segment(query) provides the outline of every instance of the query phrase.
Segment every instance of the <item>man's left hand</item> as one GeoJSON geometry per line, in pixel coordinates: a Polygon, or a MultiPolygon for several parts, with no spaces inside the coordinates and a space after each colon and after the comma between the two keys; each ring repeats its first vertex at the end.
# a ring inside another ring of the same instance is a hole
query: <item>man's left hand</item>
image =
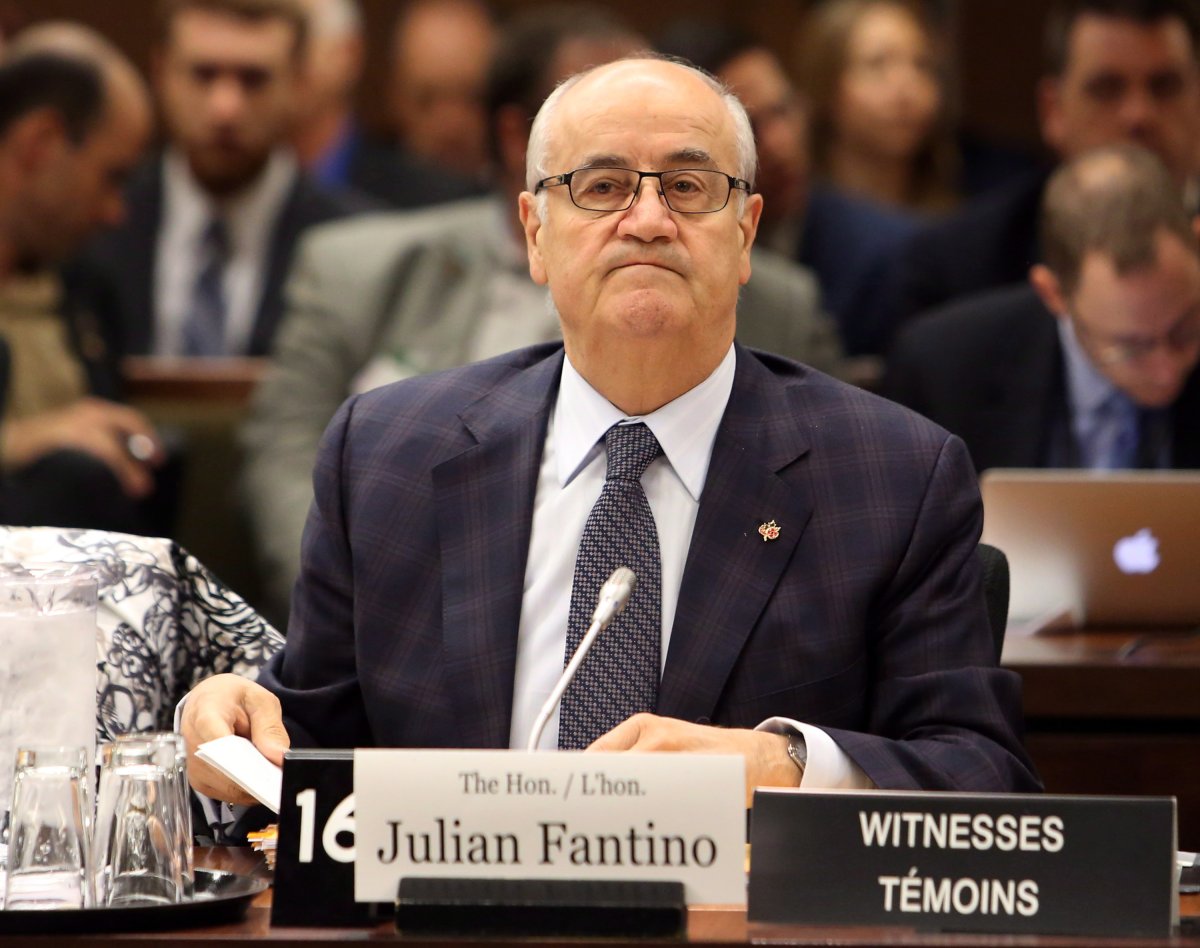
{"type": "Polygon", "coordinates": [[[587,749],[591,751],[606,751],[679,752],[741,754],[746,760],[746,803],[750,806],[754,788],[758,786],[795,787],[799,785],[800,771],[787,754],[787,738],[779,734],[745,729],[731,729],[702,725],[646,713],[639,713],[629,718],[593,742],[587,749]]]}

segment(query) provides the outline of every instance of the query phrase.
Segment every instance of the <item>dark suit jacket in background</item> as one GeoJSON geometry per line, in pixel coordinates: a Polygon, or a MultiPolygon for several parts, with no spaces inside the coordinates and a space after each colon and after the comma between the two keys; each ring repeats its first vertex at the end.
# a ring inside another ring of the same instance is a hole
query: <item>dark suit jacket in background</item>
{"type": "Polygon", "coordinates": [[[931,224],[915,234],[897,256],[889,281],[896,326],[949,301],[1025,280],[1030,267],[1040,259],[1038,228],[1041,199],[1050,172],[1041,170],[971,202],[952,215],[931,224]]]}
{"type": "MultiPolygon", "coordinates": [[[[1064,361],[1054,316],[1048,312],[1032,288],[1024,283],[971,297],[919,318],[899,333],[887,364],[882,393],[917,411],[963,438],[979,471],[994,467],[1043,467],[1051,456],[1063,457],[1073,453],[1066,444],[1057,443],[1051,455],[1052,439],[1070,439],[1064,361]]],[[[1174,467],[1200,468],[1200,372],[1194,371],[1172,410],[1174,467]]]]}
{"type": "MultiPolygon", "coordinates": [[[[981,523],[980,502],[962,442],[907,411],[800,365],[738,347],[734,387],[716,439],[686,566],[656,710],[683,720],[749,728],[777,714],[820,725],[880,786],[1032,791],[1039,786],[1018,739],[1019,680],[995,666],[975,550],[981,523]],[[773,518],[782,529],[778,540],[764,543],[756,527],[773,518]]],[[[305,533],[304,559],[285,648],[258,680],[280,696],[289,730],[297,746],[508,747],[519,619],[538,468],[562,364],[561,345],[546,345],[368,392],[345,403],[325,436],[315,472],[316,501],[305,533]]]]}
{"type": "Polygon", "coordinates": [[[821,287],[823,306],[835,317],[845,353],[850,356],[880,353],[889,333],[893,311],[889,280],[896,258],[919,227],[917,217],[844,192],[825,183],[812,188],[805,212],[796,260],[815,272],[821,287]]]}
{"type": "MultiPolygon", "coordinates": [[[[121,354],[149,354],[154,350],[157,243],[163,212],[163,164],[160,157],[140,167],[126,190],[127,218],[122,225],[97,237],[68,271],[69,305],[78,310],[90,310],[97,324],[113,328],[121,354]]],[[[247,355],[265,356],[283,312],[282,289],[298,238],[308,227],[361,211],[364,205],[350,196],[320,188],[301,174],[290,189],[276,220],[266,259],[267,268],[249,342],[247,355]]]]}

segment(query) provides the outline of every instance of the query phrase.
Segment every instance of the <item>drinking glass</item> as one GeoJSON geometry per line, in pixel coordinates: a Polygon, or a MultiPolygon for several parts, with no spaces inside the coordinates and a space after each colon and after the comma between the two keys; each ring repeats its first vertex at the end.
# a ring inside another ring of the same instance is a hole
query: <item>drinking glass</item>
{"type": "Polygon", "coordinates": [[[7,810],[11,799],[13,771],[10,766],[18,747],[39,746],[85,747],[89,765],[94,754],[96,722],[97,653],[96,617],[98,582],[96,570],[88,564],[52,564],[32,567],[0,562],[0,810],[7,810]]]}
{"type": "Polygon", "coordinates": [[[186,743],[182,735],[176,732],[163,731],[122,735],[117,738],[117,743],[146,742],[160,749],[157,758],[162,765],[169,768],[170,782],[178,798],[173,812],[176,844],[181,860],[182,899],[189,900],[194,896],[194,865],[190,789],[187,774],[187,756],[186,743]]]}
{"type": "Polygon", "coordinates": [[[5,909],[78,909],[91,905],[88,838],[85,815],[88,796],[85,789],[88,780],[87,755],[83,747],[32,747],[18,749],[14,773],[5,897],[5,909]]]}
{"type": "Polygon", "coordinates": [[[95,849],[103,868],[97,875],[105,904],[112,906],[178,903],[184,898],[183,855],[179,845],[179,796],[174,775],[175,746],[144,740],[130,739],[109,744],[104,750],[95,849]]]}

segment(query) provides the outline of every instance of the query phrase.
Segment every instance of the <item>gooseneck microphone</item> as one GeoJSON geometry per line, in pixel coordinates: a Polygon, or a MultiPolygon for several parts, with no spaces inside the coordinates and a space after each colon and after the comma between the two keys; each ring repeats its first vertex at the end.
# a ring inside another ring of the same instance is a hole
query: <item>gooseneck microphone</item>
{"type": "Polygon", "coordinates": [[[530,734],[527,744],[527,751],[536,750],[546,724],[561,700],[563,695],[599,634],[624,610],[636,585],[636,577],[628,567],[618,567],[611,575],[601,588],[589,627],[539,713],[530,734]]]}

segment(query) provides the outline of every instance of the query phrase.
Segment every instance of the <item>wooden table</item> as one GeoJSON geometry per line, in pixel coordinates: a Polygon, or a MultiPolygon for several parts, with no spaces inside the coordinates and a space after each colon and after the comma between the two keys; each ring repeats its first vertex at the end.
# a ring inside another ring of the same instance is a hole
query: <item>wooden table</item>
{"type": "MultiPolygon", "coordinates": [[[[31,944],[62,947],[102,944],[112,948],[168,943],[174,948],[220,945],[230,948],[264,943],[274,946],[309,946],[332,942],[400,941],[407,945],[434,948],[459,948],[476,944],[490,948],[553,944],[553,939],[490,938],[486,939],[400,937],[388,922],[372,928],[346,929],[271,928],[270,923],[270,889],[257,896],[240,924],[171,932],[0,938],[0,945],[31,944]]],[[[850,946],[868,948],[875,946],[939,946],[943,948],[1041,948],[1078,948],[1095,946],[1098,940],[1055,937],[923,934],[903,928],[808,927],[804,926],[750,925],[741,909],[697,907],[689,912],[687,936],[682,942],[741,948],[754,944],[850,946]]],[[[253,875],[266,874],[261,858],[247,849],[197,849],[198,866],[253,875]]],[[[1200,927],[1195,935],[1190,934],[1167,939],[1104,939],[1103,948],[1145,948],[1162,945],[1200,947],[1200,927]]],[[[617,939],[577,938],[558,940],[576,947],[614,945],[617,939]]],[[[1200,916],[1200,896],[1184,896],[1181,913],[1186,916],[1200,916]]],[[[682,940],[655,940],[655,944],[680,945],[682,940]]]]}
{"type": "Polygon", "coordinates": [[[1171,795],[1178,798],[1180,849],[1200,850],[1200,635],[1178,632],[1067,630],[1007,637],[1002,663],[1023,675],[1027,746],[1050,792],[1133,795],[1171,795]]]}

